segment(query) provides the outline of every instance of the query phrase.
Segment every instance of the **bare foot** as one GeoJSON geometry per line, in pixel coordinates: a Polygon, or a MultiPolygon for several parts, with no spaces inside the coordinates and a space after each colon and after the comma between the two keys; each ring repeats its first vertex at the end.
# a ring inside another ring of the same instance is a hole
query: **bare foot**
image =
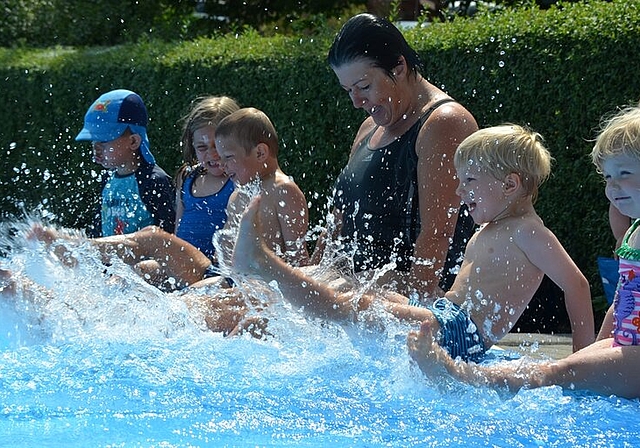
{"type": "MultiPolygon", "coordinates": [[[[47,246],[53,246],[54,242],[62,240],[71,241],[74,239],[70,235],[59,231],[50,227],[45,227],[38,223],[36,223],[31,226],[25,237],[29,240],[35,240],[43,242],[47,246]]],[[[57,243],[53,249],[54,254],[59,258],[61,262],[70,267],[75,267],[78,263],[66,246],[57,243]]]]}
{"type": "Polygon", "coordinates": [[[260,196],[258,195],[251,200],[246,208],[240,221],[232,259],[232,266],[233,270],[241,274],[259,274],[261,271],[261,263],[264,259],[266,254],[269,250],[266,246],[259,217],[259,212],[260,196]]]}

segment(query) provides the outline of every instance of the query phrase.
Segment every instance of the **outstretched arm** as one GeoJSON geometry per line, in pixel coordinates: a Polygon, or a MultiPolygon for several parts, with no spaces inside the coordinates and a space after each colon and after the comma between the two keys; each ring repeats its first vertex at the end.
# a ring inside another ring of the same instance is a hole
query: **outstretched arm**
{"type": "Polygon", "coordinates": [[[516,237],[517,244],[521,248],[532,263],[542,271],[563,290],[565,298],[565,304],[571,324],[573,340],[573,350],[577,351],[593,343],[595,338],[594,321],[589,283],[553,233],[543,225],[531,224],[520,229],[516,237]]]}
{"type": "Polygon", "coordinates": [[[283,199],[278,201],[276,208],[277,218],[279,223],[284,244],[284,258],[287,262],[296,266],[304,266],[309,264],[310,260],[307,248],[306,239],[308,228],[308,210],[305,196],[295,183],[289,182],[281,187],[278,192],[278,196],[283,199]]]}

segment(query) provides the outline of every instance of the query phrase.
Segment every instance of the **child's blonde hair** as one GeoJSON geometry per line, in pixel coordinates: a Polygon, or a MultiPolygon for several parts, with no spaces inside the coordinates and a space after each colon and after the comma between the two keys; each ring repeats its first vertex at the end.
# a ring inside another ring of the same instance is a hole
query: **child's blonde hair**
{"type": "Polygon", "coordinates": [[[616,114],[602,122],[601,131],[596,139],[594,147],[591,153],[591,160],[601,172],[604,160],[609,157],[621,154],[638,159],[640,159],[640,108],[637,106],[629,106],[624,108],[616,114]]]}
{"type": "Polygon", "coordinates": [[[221,137],[229,137],[234,140],[249,154],[254,147],[261,143],[266,144],[269,148],[272,155],[277,158],[279,145],[278,138],[275,128],[271,121],[265,113],[255,108],[250,107],[241,109],[224,118],[219,124],[216,130],[216,138],[221,137]]]}
{"type": "Polygon", "coordinates": [[[550,176],[552,157],[543,143],[543,139],[541,135],[522,126],[511,124],[506,124],[476,131],[464,140],[459,146],[454,157],[454,165],[458,169],[471,164],[484,170],[499,180],[504,180],[505,176],[511,173],[515,173],[519,175],[526,194],[536,198],[539,186],[550,176]]]}

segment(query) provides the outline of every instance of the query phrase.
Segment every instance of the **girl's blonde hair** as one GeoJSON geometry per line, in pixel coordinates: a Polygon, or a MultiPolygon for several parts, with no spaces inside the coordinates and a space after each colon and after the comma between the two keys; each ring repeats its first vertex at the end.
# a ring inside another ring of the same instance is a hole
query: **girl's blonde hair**
{"type": "Polygon", "coordinates": [[[591,159],[595,166],[601,171],[604,160],[609,157],[621,154],[640,159],[640,107],[636,106],[627,106],[611,117],[604,119],[601,125],[601,130],[596,139],[594,147],[591,153],[591,159]]]}
{"type": "Polygon", "coordinates": [[[552,157],[543,143],[543,139],[541,135],[522,126],[511,124],[502,125],[479,130],[467,137],[459,146],[454,157],[454,163],[457,170],[466,165],[473,165],[487,172],[499,180],[503,180],[508,174],[515,173],[519,175],[526,194],[536,198],[539,186],[549,177],[551,170],[552,157]]]}
{"type": "Polygon", "coordinates": [[[183,131],[181,141],[184,162],[191,165],[197,164],[197,159],[195,149],[193,145],[193,133],[198,129],[209,125],[216,127],[223,118],[240,109],[239,106],[232,98],[225,96],[207,96],[197,98],[192,102],[192,106],[188,114],[182,118],[183,126],[183,131]]]}
{"type": "Polygon", "coordinates": [[[175,176],[176,186],[181,186],[187,176],[198,166],[198,162],[195,149],[193,143],[193,133],[198,129],[210,125],[216,127],[223,118],[239,109],[239,105],[232,98],[225,96],[206,96],[196,98],[191,104],[190,111],[181,119],[183,132],[180,144],[183,156],[183,163],[178,169],[175,176]]]}

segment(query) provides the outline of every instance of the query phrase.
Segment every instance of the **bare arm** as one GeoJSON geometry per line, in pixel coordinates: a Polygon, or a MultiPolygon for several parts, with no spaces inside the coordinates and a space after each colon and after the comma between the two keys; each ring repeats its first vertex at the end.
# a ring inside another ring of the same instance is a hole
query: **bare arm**
{"type": "Polygon", "coordinates": [[[599,332],[596,338],[598,341],[602,339],[611,338],[614,328],[615,323],[614,322],[614,317],[613,315],[614,311],[614,307],[612,304],[607,311],[604,318],[599,332]]]}
{"type": "Polygon", "coordinates": [[[453,162],[453,156],[458,145],[468,136],[478,129],[474,117],[460,105],[454,103],[441,106],[435,110],[420,132],[416,147],[418,158],[417,172],[421,229],[416,241],[414,251],[415,261],[412,265],[405,292],[415,289],[437,295],[440,291],[438,285],[451,240],[454,234],[460,201],[456,193],[457,182],[453,162]]]}
{"type": "Polygon", "coordinates": [[[308,265],[310,261],[306,243],[306,237],[308,229],[308,210],[305,196],[296,184],[292,182],[289,182],[279,188],[277,194],[277,199],[275,203],[277,217],[284,245],[285,255],[285,260],[295,266],[303,266],[308,265]]]}
{"type": "Polygon", "coordinates": [[[554,234],[542,224],[529,223],[522,226],[516,233],[515,240],[517,244],[523,251],[531,262],[543,272],[564,291],[565,303],[571,324],[573,339],[573,350],[576,351],[585,347],[594,342],[595,333],[590,288],[587,280],[565,250],[554,234]]]}

